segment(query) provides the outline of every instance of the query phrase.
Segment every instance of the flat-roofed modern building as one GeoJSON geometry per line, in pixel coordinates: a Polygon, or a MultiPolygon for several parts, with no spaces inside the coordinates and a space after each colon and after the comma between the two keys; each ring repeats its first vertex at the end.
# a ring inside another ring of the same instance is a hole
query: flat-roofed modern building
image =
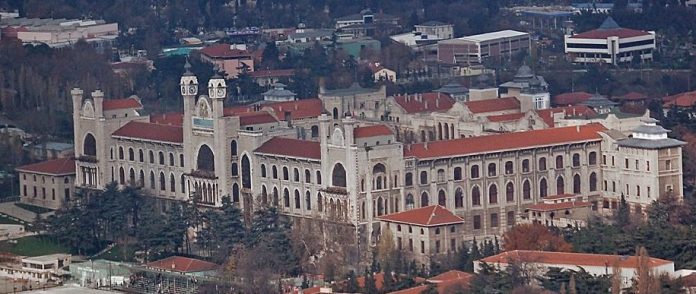
{"type": "Polygon", "coordinates": [[[528,33],[511,30],[503,30],[501,31],[469,36],[448,40],[438,42],[438,61],[446,64],[469,63],[480,63],[485,59],[489,57],[507,56],[523,50],[529,51],[531,47],[530,35],[528,33]]]}
{"type": "Polygon", "coordinates": [[[604,63],[616,65],[622,63],[632,62],[635,58],[641,61],[649,61],[653,59],[653,52],[656,48],[655,41],[655,33],[646,31],[622,28],[609,16],[598,29],[578,34],[565,36],[565,52],[571,61],[577,63],[604,63]]]}

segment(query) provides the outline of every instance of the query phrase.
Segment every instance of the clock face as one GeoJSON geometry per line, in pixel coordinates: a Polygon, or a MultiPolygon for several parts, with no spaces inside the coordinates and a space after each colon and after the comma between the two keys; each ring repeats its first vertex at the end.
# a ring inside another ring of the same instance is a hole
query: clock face
{"type": "Polygon", "coordinates": [[[192,85],[190,87],[189,85],[189,89],[188,93],[190,94],[194,94],[194,96],[197,92],[197,87],[192,85]]]}
{"type": "Polygon", "coordinates": [[[187,92],[187,88],[185,86],[181,86],[181,93],[182,95],[186,95],[188,94],[187,92]]]}
{"type": "Polygon", "coordinates": [[[224,89],[217,89],[217,97],[222,97],[226,96],[224,94],[224,89]]]}

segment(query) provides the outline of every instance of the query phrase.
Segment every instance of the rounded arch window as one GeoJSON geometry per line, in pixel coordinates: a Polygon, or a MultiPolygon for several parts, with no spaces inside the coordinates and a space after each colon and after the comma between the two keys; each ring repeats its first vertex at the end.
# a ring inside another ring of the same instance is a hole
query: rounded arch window
{"type": "Polygon", "coordinates": [[[96,156],[96,142],[95,137],[91,134],[87,134],[85,137],[83,144],[83,154],[87,156],[96,156]]]}
{"type": "Polygon", "coordinates": [[[197,170],[211,171],[215,171],[214,160],[214,155],[211,149],[206,145],[202,145],[199,150],[198,152],[197,159],[197,170]]]}
{"type": "Polygon", "coordinates": [[[342,164],[338,163],[334,166],[332,174],[332,185],[338,187],[346,187],[346,172],[342,164]]]}

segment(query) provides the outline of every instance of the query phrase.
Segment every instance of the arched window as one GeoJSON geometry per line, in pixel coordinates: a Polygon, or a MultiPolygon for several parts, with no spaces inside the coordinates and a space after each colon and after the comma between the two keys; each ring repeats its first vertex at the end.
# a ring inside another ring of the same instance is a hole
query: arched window
{"type": "Polygon", "coordinates": [[[300,182],[300,176],[298,168],[294,168],[293,173],[293,180],[296,182],[300,182]]]}
{"type": "Polygon", "coordinates": [[[123,147],[119,146],[118,149],[118,156],[119,160],[123,160],[124,158],[124,152],[123,147]]]}
{"type": "Polygon", "coordinates": [[[597,163],[597,152],[592,151],[588,157],[587,155],[587,164],[592,165],[596,165],[597,163]]]}
{"type": "Polygon", "coordinates": [[[514,170],[513,166],[513,162],[511,161],[507,161],[505,164],[505,174],[508,175],[513,174],[513,170],[514,170]]]}
{"type": "Polygon", "coordinates": [[[556,188],[557,194],[560,195],[565,193],[564,186],[564,180],[562,176],[559,176],[557,179],[556,188]]]}
{"type": "Polygon", "coordinates": [[[463,179],[462,174],[462,168],[460,167],[455,167],[453,177],[455,181],[458,181],[463,179]]]}
{"type": "Polygon", "coordinates": [[[428,182],[428,176],[426,171],[421,171],[420,174],[420,184],[423,185],[427,184],[428,182]]]}
{"type": "Polygon", "coordinates": [[[159,182],[160,180],[159,186],[161,191],[165,191],[166,187],[165,176],[163,172],[160,173],[159,182]]]}
{"type": "Polygon", "coordinates": [[[545,171],[547,169],[546,162],[546,158],[544,157],[540,158],[539,157],[539,162],[538,167],[539,171],[545,171]]]}
{"type": "MultiPolygon", "coordinates": [[[[214,155],[211,149],[206,145],[202,145],[198,151],[197,160],[197,169],[207,171],[215,171],[214,159],[214,155]]],[[[163,154],[160,151],[160,160],[162,161],[163,154]]]]}
{"type": "Polygon", "coordinates": [[[470,176],[472,179],[476,179],[480,177],[479,172],[479,166],[477,165],[472,165],[470,169],[470,176]]]}
{"type": "Polygon", "coordinates": [[[128,155],[129,161],[135,161],[135,154],[133,148],[130,148],[129,146],[128,151],[128,155]]]}
{"type": "Polygon", "coordinates": [[[576,153],[574,153],[572,159],[572,163],[573,167],[579,167],[580,165],[580,154],[576,153]]]}
{"type": "Polygon", "coordinates": [[[297,190],[295,190],[294,193],[294,197],[295,207],[296,209],[300,209],[301,207],[301,196],[299,191],[297,190]]]}
{"type": "Polygon", "coordinates": [[[305,204],[306,210],[311,210],[311,193],[308,191],[306,191],[305,200],[305,204]]]}
{"type": "Polygon", "coordinates": [[[170,174],[170,191],[172,192],[176,192],[176,184],[174,174],[172,174],[174,173],[170,174]]]}
{"type": "Polygon", "coordinates": [[[444,169],[438,169],[437,174],[437,181],[440,182],[444,182],[446,180],[445,177],[445,173],[444,169]]]}
{"type": "Polygon", "coordinates": [[[319,212],[323,211],[323,199],[321,193],[318,193],[317,196],[317,209],[319,212]]]}
{"type": "Polygon", "coordinates": [[[141,170],[139,172],[139,178],[137,185],[141,187],[144,186],[145,181],[145,177],[144,172],[145,171],[141,170]]]}
{"type": "Polygon", "coordinates": [[[244,188],[251,189],[251,170],[249,157],[245,154],[242,157],[241,161],[242,175],[242,187],[244,188]]]}
{"type": "Polygon", "coordinates": [[[462,208],[464,204],[463,191],[461,188],[457,188],[455,191],[455,208],[462,208]]]}
{"type": "Polygon", "coordinates": [[[576,194],[580,194],[581,192],[581,181],[580,176],[579,174],[575,174],[573,178],[573,193],[576,194]]]}
{"type": "Polygon", "coordinates": [[[523,199],[527,200],[531,199],[531,187],[530,182],[529,180],[525,180],[523,183],[523,199]]]}
{"type": "Polygon", "coordinates": [[[525,173],[529,172],[530,170],[530,160],[528,159],[524,159],[522,162],[522,172],[525,173]]]}
{"type": "Polygon", "coordinates": [[[272,167],[272,175],[273,179],[278,179],[278,173],[277,168],[274,164],[272,167]]]}
{"type": "Polygon", "coordinates": [[[151,171],[150,174],[150,187],[151,189],[155,189],[156,187],[155,180],[155,176],[153,171],[151,171]]]}
{"type": "Polygon", "coordinates": [[[135,171],[131,168],[129,171],[129,180],[128,184],[132,186],[134,186],[136,185],[135,178],[135,171]]]}
{"type": "Polygon", "coordinates": [[[592,172],[590,175],[589,180],[590,192],[591,190],[593,192],[597,190],[597,176],[595,172],[592,172]]]}
{"type": "Polygon", "coordinates": [[[238,143],[234,140],[232,140],[230,144],[231,156],[233,157],[238,155],[237,144],[238,143]]]}
{"type": "Polygon", "coordinates": [[[556,156],[555,164],[555,168],[558,169],[562,169],[564,165],[563,162],[563,156],[561,155],[557,155],[559,156],[556,156]]]}
{"type": "Polygon", "coordinates": [[[179,155],[180,167],[184,167],[184,156],[185,155],[181,154],[179,155]]]}
{"type": "Polygon", "coordinates": [[[154,154],[152,150],[149,150],[148,154],[149,160],[150,165],[155,163],[154,154]]]}
{"type": "Polygon", "coordinates": [[[319,135],[319,127],[315,125],[311,127],[311,137],[313,138],[317,138],[319,135]]]}
{"type": "Polygon", "coordinates": [[[346,172],[342,164],[338,163],[334,166],[332,174],[332,186],[341,187],[346,187],[346,172]]]}
{"type": "Polygon", "coordinates": [[[414,208],[414,197],[413,195],[409,193],[406,197],[406,205],[407,209],[411,209],[414,208]]]}
{"type": "Polygon", "coordinates": [[[488,192],[489,200],[489,204],[497,204],[498,202],[498,194],[497,185],[493,184],[489,187],[489,194],[488,192]]]}
{"type": "Polygon", "coordinates": [[[322,183],[321,172],[317,170],[316,173],[316,183],[319,185],[323,184],[322,183]]]}
{"type": "Polygon", "coordinates": [[[261,170],[261,176],[262,178],[266,178],[267,177],[267,173],[265,164],[261,164],[260,168],[261,170]]]}
{"type": "Polygon", "coordinates": [[[506,186],[506,202],[514,202],[514,186],[512,182],[508,182],[506,186]]]}
{"type": "Polygon", "coordinates": [[[337,108],[333,108],[332,115],[333,113],[333,119],[336,120],[339,118],[339,113],[337,108]]]}
{"type": "Polygon", "coordinates": [[[284,206],[285,208],[289,208],[290,206],[289,190],[286,187],[283,192],[283,196],[284,206]]]}
{"type": "Polygon", "coordinates": [[[231,164],[231,175],[233,176],[237,176],[238,174],[238,166],[236,162],[231,164]]]}
{"type": "Polygon", "coordinates": [[[304,174],[305,172],[305,183],[311,183],[311,173],[309,169],[305,169],[304,174]]]}
{"type": "Polygon", "coordinates": [[[232,202],[235,203],[239,203],[240,201],[240,196],[239,187],[235,182],[232,187],[232,202]]]}
{"type": "Polygon", "coordinates": [[[114,149],[112,146],[110,149],[110,159],[114,159],[114,149]]]}
{"type": "Polygon", "coordinates": [[[428,196],[427,192],[422,192],[421,197],[421,207],[425,207],[428,206],[429,202],[428,196]]]}
{"type": "Polygon", "coordinates": [[[489,177],[496,176],[497,174],[497,167],[495,163],[492,163],[488,164],[487,172],[489,177]]]}
{"type": "Polygon", "coordinates": [[[275,186],[273,189],[273,203],[272,201],[273,206],[278,207],[279,205],[279,193],[277,188],[275,186]]]}
{"type": "Polygon", "coordinates": [[[263,205],[267,205],[268,201],[268,194],[267,189],[265,185],[262,185],[262,190],[261,201],[263,205]]]}
{"type": "Polygon", "coordinates": [[[441,206],[446,207],[446,197],[445,192],[444,190],[440,190],[438,193],[438,204],[441,206]]]}
{"type": "Polygon", "coordinates": [[[408,187],[412,186],[413,184],[413,174],[409,172],[405,174],[405,186],[408,187]]]}
{"type": "Polygon", "coordinates": [[[185,184],[186,186],[185,180],[185,176],[182,174],[180,178],[180,191],[183,193],[185,193],[185,184]]]}
{"type": "Polygon", "coordinates": [[[144,154],[142,149],[139,149],[138,153],[139,155],[139,162],[142,162],[140,163],[144,162],[144,154]]]}
{"type": "Polygon", "coordinates": [[[124,185],[125,185],[125,173],[123,167],[120,167],[119,170],[119,184],[124,185]]]}
{"type": "Polygon", "coordinates": [[[539,189],[539,194],[541,198],[547,197],[548,195],[548,186],[547,182],[545,178],[543,178],[540,180],[539,189]]]}
{"type": "Polygon", "coordinates": [[[165,160],[164,153],[160,151],[158,155],[159,155],[159,164],[161,165],[165,165],[165,160]]]}
{"type": "Polygon", "coordinates": [[[87,134],[84,140],[83,145],[83,155],[88,156],[97,156],[96,151],[96,141],[93,135],[91,134],[87,134]]]}
{"type": "Polygon", "coordinates": [[[282,169],[283,175],[283,180],[284,180],[288,181],[289,179],[289,171],[288,167],[284,166],[282,169]]]}
{"type": "Polygon", "coordinates": [[[471,192],[472,200],[472,206],[480,206],[481,204],[481,195],[480,190],[478,186],[474,186],[472,189],[472,194],[471,192]]]}
{"type": "Polygon", "coordinates": [[[385,212],[384,206],[384,202],[382,198],[383,197],[378,197],[377,202],[376,208],[377,206],[377,216],[380,216],[384,214],[385,212]]]}
{"type": "Polygon", "coordinates": [[[175,166],[175,159],[174,154],[170,152],[169,155],[169,165],[171,166],[175,166]]]}

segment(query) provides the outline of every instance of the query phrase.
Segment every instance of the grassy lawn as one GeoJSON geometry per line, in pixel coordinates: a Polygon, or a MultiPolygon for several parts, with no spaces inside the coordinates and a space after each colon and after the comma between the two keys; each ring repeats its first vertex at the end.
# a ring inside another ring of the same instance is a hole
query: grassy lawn
{"type": "Polygon", "coordinates": [[[53,210],[46,208],[32,205],[24,203],[18,203],[15,203],[15,205],[23,209],[36,213],[41,214],[53,211],[53,210]]]}
{"type": "Polygon", "coordinates": [[[128,262],[130,261],[134,261],[135,246],[131,246],[115,245],[111,250],[107,251],[102,254],[94,257],[97,259],[104,259],[114,261],[124,261],[128,262]]]}
{"type": "Polygon", "coordinates": [[[68,253],[70,249],[51,241],[42,239],[36,236],[29,236],[14,240],[17,244],[14,244],[9,241],[0,242],[0,252],[7,252],[18,255],[25,256],[37,256],[58,253],[68,253]]]}

